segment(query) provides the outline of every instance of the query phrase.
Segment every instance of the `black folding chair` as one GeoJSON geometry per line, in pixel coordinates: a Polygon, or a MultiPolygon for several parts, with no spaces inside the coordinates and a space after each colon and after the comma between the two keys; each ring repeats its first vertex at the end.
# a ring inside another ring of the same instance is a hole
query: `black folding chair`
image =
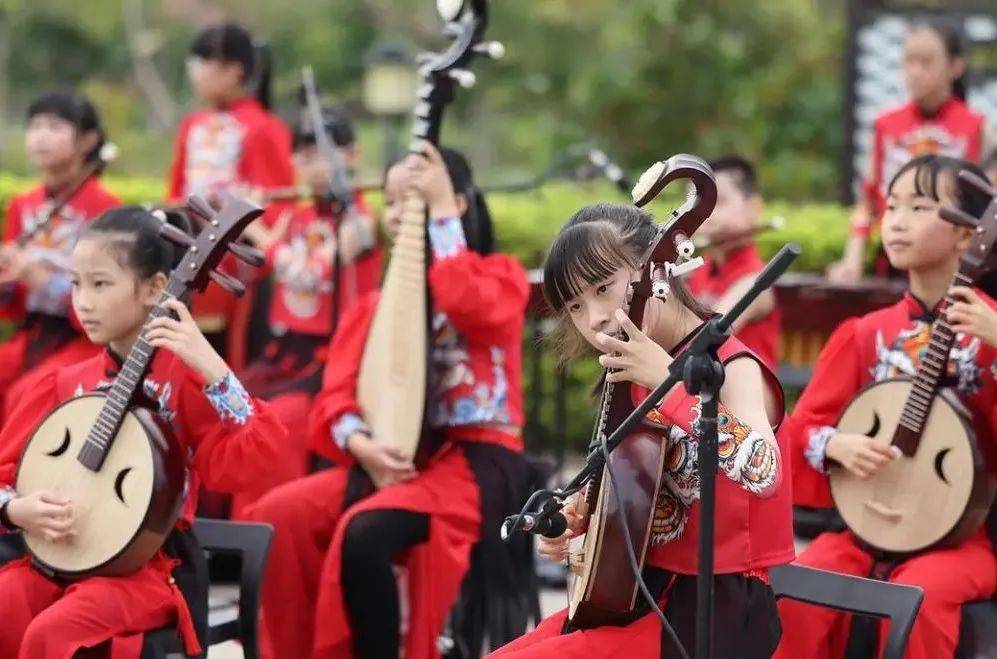
{"type": "Polygon", "coordinates": [[[785,597],[815,605],[837,609],[859,615],[891,619],[882,659],[902,659],[908,643],[910,633],[924,595],[921,588],[840,574],[798,565],[791,564],[771,569],[771,585],[777,598],[785,597]]]}
{"type": "MultiPolygon", "coordinates": [[[[245,659],[256,659],[260,656],[258,630],[260,590],[273,532],[272,526],[263,524],[230,522],[223,520],[200,518],[195,521],[194,532],[203,550],[209,554],[235,554],[241,558],[239,585],[238,617],[234,620],[208,626],[201,645],[205,648],[231,640],[237,640],[241,643],[245,659]]],[[[164,659],[169,654],[185,654],[176,627],[158,629],[146,634],[142,659],[164,659]]],[[[206,595],[209,584],[206,570],[203,586],[206,595]]]]}

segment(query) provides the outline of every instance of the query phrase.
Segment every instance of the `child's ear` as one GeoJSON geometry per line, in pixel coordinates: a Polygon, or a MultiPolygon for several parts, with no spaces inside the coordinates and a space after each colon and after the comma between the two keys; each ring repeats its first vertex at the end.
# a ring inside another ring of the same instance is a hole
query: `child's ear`
{"type": "Polygon", "coordinates": [[[967,65],[965,58],[961,57],[957,57],[952,59],[949,66],[949,75],[951,80],[955,81],[962,77],[966,73],[967,65]]]}
{"type": "Polygon", "coordinates": [[[748,199],[748,207],[753,221],[757,221],[761,217],[764,207],[764,202],[762,196],[756,193],[751,195],[748,199]]]}
{"type": "Polygon", "coordinates": [[[100,140],[100,135],[95,130],[91,130],[84,133],[79,137],[80,151],[83,155],[89,154],[95,150],[100,140]]]}
{"type": "Polygon", "coordinates": [[[468,199],[466,195],[462,193],[456,193],[455,198],[457,209],[461,218],[467,213],[468,209],[468,199]]]}
{"type": "Polygon", "coordinates": [[[143,304],[149,306],[153,306],[158,303],[166,287],[168,280],[167,276],[163,272],[158,272],[150,278],[144,283],[143,290],[143,304]]]}
{"type": "Polygon", "coordinates": [[[968,228],[960,227],[954,227],[957,233],[957,248],[960,253],[965,252],[970,246],[973,234],[973,230],[968,228]]]}

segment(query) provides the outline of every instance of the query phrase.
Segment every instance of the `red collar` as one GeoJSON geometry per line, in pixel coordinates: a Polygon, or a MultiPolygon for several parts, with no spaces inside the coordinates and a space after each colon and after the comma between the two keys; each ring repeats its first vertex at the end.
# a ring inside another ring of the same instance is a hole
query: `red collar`
{"type": "Polygon", "coordinates": [[[904,294],[902,302],[906,309],[911,320],[919,320],[931,324],[938,318],[944,303],[944,298],[937,303],[932,309],[929,309],[926,304],[907,290],[904,294]]]}

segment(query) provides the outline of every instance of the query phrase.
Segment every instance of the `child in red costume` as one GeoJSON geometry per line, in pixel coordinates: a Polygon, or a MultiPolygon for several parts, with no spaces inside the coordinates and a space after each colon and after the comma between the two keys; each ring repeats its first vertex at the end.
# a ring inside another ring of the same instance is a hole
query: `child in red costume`
{"type": "MultiPolygon", "coordinates": [[[[214,203],[225,190],[244,195],[251,189],[266,189],[290,186],[295,181],[291,161],[291,134],[281,120],[269,111],[270,66],[265,47],[257,47],[250,33],[239,24],[225,23],[204,29],[193,42],[188,67],[188,74],[196,94],[208,106],[185,117],[178,131],[169,184],[169,199],[180,204],[190,195],[197,194],[214,203]],[[257,83],[256,90],[248,88],[254,79],[257,83]]],[[[199,325],[218,346],[222,339],[236,302],[212,282],[203,294],[194,299],[193,309],[199,325]]],[[[268,213],[268,223],[276,216],[268,213]]]]}
{"type": "MultiPolygon", "coordinates": [[[[293,160],[299,182],[312,191],[312,197],[283,212],[272,230],[257,222],[246,233],[266,255],[266,269],[260,274],[273,274],[269,314],[270,339],[261,355],[239,376],[250,393],[268,401],[287,428],[306,428],[311,404],[321,385],[326,350],[339,317],[369,291],[376,289],[382,265],[373,219],[360,192],[356,192],[353,212],[347,217],[340,217],[329,199],[323,197],[329,186],[330,163],[319,152],[310,122],[304,122],[295,128],[293,160]]],[[[307,474],[309,447],[307,433],[296,433],[280,460],[253,491],[235,498],[232,516],[239,517],[244,506],[272,487],[307,474]]],[[[355,132],[344,109],[323,109],[323,126],[345,166],[352,168],[356,157],[355,132]]]]}
{"type": "MultiPolygon", "coordinates": [[[[692,272],[687,282],[693,295],[704,304],[725,313],[750,287],[757,275],[764,267],[751,232],[761,219],[763,200],[758,187],[755,170],[752,164],[739,156],[728,156],[712,161],[710,165],[716,175],[718,192],[717,204],[711,216],[698,232],[713,244],[705,256],[706,265],[692,272]]],[[[773,371],[778,367],[780,316],[773,291],[767,290],[740,316],[734,326],[736,336],[773,371]]]]}
{"type": "Polygon", "coordinates": [[[120,204],[119,200],[102,186],[97,174],[90,176],[49,223],[21,248],[16,243],[20,237],[33,231],[46,213],[46,206],[54,198],[78,184],[85,169],[95,162],[106,140],[96,109],[86,97],[72,92],[56,91],[39,96],[29,107],[26,146],[27,155],[41,172],[42,184],[9,200],[4,229],[4,245],[0,249],[0,317],[18,322],[20,326],[13,337],[0,346],[0,396],[3,400],[3,413],[0,420],[7,418],[14,404],[33,379],[47,371],[78,362],[96,353],[99,349],[82,336],[71,315],[68,265],[70,253],[84,225],[101,213],[120,204]]]}
{"type": "MultiPolygon", "coordinates": [[[[72,366],[49,373],[36,384],[3,429],[0,456],[0,522],[6,532],[20,532],[61,543],[73,535],[74,503],[61,497],[57,489],[22,497],[14,490],[16,470],[25,443],[44,417],[61,403],[83,393],[109,387],[124,358],[138,339],[150,309],[159,300],[167,281],[166,275],[179,259],[178,249],[159,238],[160,221],[141,208],[127,207],[105,213],[83,234],[71,257],[73,307],[91,341],[107,346],[103,353],[72,366]]],[[[161,317],[151,322],[144,338],[158,350],[145,377],[143,391],[148,402],[173,429],[190,458],[186,499],[177,532],[190,530],[199,479],[220,490],[236,491],[249,485],[275,457],[286,431],[263,403],[252,399],[199,331],[186,307],[175,299],[164,304],[180,318],[161,317]]],[[[199,651],[186,603],[170,574],[177,562],[162,551],[138,571],[121,577],[90,577],[70,584],[45,577],[26,557],[0,567],[0,656],[13,659],[69,659],[85,648],[98,648],[100,655],[121,659],[139,656],[144,631],[172,624],[179,626],[189,655],[199,651]]]]}
{"type": "MultiPolygon", "coordinates": [[[[439,657],[437,642],[469,565],[472,548],[499,546],[494,556],[504,556],[497,531],[503,515],[512,513],[525,487],[522,455],[521,347],[528,284],[522,264],[507,255],[494,253],[490,219],[482,197],[473,184],[470,169],[461,155],[423,143],[424,156],[413,154],[388,169],[385,188],[387,234],[397,234],[406,192],[417,191],[426,201],[432,257],[428,280],[434,310],[431,366],[438,375],[429,399],[427,424],[443,441],[442,447],[419,468],[370,436],[357,400],[357,379],[366,339],[379,297],[375,291],[346,312],[331,343],[323,384],[312,413],[312,448],[336,462],[335,467],[274,490],[249,509],[249,517],[273,524],[276,532],[262,598],[265,637],[272,657],[399,657],[403,644],[405,657],[439,657]],[[408,596],[400,598],[393,567],[396,562],[407,567],[408,596]],[[407,610],[407,633],[400,639],[400,599],[407,610]]],[[[499,587],[513,591],[519,588],[514,580],[499,587]]]]}
{"type": "MultiPolygon", "coordinates": [[[[738,339],[730,339],[719,352],[728,374],[720,394],[720,473],[717,480],[715,657],[768,658],[780,638],[774,596],[768,584],[768,567],[793,560],[790,492],[783,486],[781,450],[773,433],[783,416],[781,389],[773,374],[738,339]]],[[[621,308],[639,262],[656,229],[651,217],[633,206],[597,205],[580,210],[557,235],[544,267],[544,287],[549,306],[566,317],[565,333],[574,340],[567,356],[575,356],[589,344],[604,354],[599,359],[611,382],[631,383],[634,400],[638,401],[667,376],[668,365],[710,313],[689,294],[680,280],[671,280],[671,292],[665,301],[653,297],[645,307],[643,328],[636,328],[621,308]],[[628,341],[613,337],[622,331],[628,341]]],[[[684,648],[694,650],[695,602],[699,516],[698,448],[700,401],[678,386],[647,416],[669,448],[643,576],[684,648]]],[[[624,626],[603,626],[580,631],[567,629],[567,610],[544,620],[536,630],[490,655],[501,659],[609,657],[677,657],[677,652],[655,614],[642,604],[634,621],[624,626]]],[[[577,514],[581,498],[578,494],[567,504],[568,531],[557,540],[540,538],[540,553],[553,560],[565,560],[569,541],[584,534],[583,518],[577,514]]]]}
{"type": "MultiPolygon", "coordinates": [[[[937,24],[920,24],[911,29],[904,45],[904,76],[910,100],[907,104],[884,113],[875,122],[868,174],[852,216],[850,235],[842,260],[829,267],[828,275],[833,281],[850,282],[858,280],[862,275],[866,244],[886,209],[886,186],[909,160],[920,155],[936,154],[978,162],[984,154],[985,121],[983,116],[969,109],[966,104],[964,45],[959,34],[950,27],[937,24]]],[[[890,275],[889,262],[881,255],[875,266],[876,275],[890,275]]]]}
{"type": "MultiPolygon", "coordinates": [[[[949,360],[949,381],[965,404],[984,413],[992,432],[978,437],[984,451],[995,443],[992,431],[997,428],[997,313],[994,302],[976,290],[959,286],[949,289],[960,255],[969,243],[969,230],[954,227],[938,216],[941,205],[956,206],[977,217],[989,203],[987,197],[956,183],[958,172],[967,168],[982,173],[964,161],[936,156],[919,157],[901,169],[888,188],[889,202],[883,225],[884,246],[893,266],[908,272],[910,288],[904,299],[894,305],[841,324],[822,351],[813,376],[791,417],[794,500],[797,504],[816,507],[832,506],[825,469],[831,464],[868,479],[898,456],[895,447],[885,448],[864,436],[837,432],[833,424],[853,396],[866,384],[902,375],[913,376],[926,352],[932,326],[946,292],[954,301],[946,315],[958,335],[949,360]]],[[[902,560],[871,554],[850,531],[821,534],[799,558],[800,564],[861,576],[887,571],[889,581],[921,586],[926,592],[913,629],[906,657],[910,659],[940,659],[953,656],[958,639],[961,603],[992,596],[997,588],[997,562],[992,544],[983,529],[957,547],[928,551],[902,560]]],[[[836,658],[843,656],[848,638],[849,616],[784,599],[779,605],[785,633],[778,657],[836,658]]]]}

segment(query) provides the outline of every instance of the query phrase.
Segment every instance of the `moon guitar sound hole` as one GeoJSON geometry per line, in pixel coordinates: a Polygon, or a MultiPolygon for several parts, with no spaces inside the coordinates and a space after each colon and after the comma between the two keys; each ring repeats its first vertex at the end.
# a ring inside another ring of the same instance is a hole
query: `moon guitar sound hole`
{"type": "Polygon", "coordinates": [[[70,431],[67,427],[61,444],[57,448],[52,451],[45,454],[50,457],[58,457],[64,454],[68,449],[71,443],[71,438],[70,431]]]}
{"type": "Polygon", "coordinates": [[[881,427],[881,421],[877,412],[873,412],[873,422],[872,427],[866,434],[866,436],[874,438],[877,436],[881,427]]]}
{"type": "Polygon", "coordinates": [[[114,487],[116,495],[122,503],[126,503],[123,497],[123,485],[126,477],[132,469],[131,466],[120,471],[116,478],[114,487]]]}
{"type": "Polygon", "coordinates": [[[936,455],[934,462],[934,468],[936,473],[940,480],[941,480],[948,485],[949,483],[944,473],[943,468],[945,458],[951,450],[950,448],[946,448],[939,451],[936,455]]]}

